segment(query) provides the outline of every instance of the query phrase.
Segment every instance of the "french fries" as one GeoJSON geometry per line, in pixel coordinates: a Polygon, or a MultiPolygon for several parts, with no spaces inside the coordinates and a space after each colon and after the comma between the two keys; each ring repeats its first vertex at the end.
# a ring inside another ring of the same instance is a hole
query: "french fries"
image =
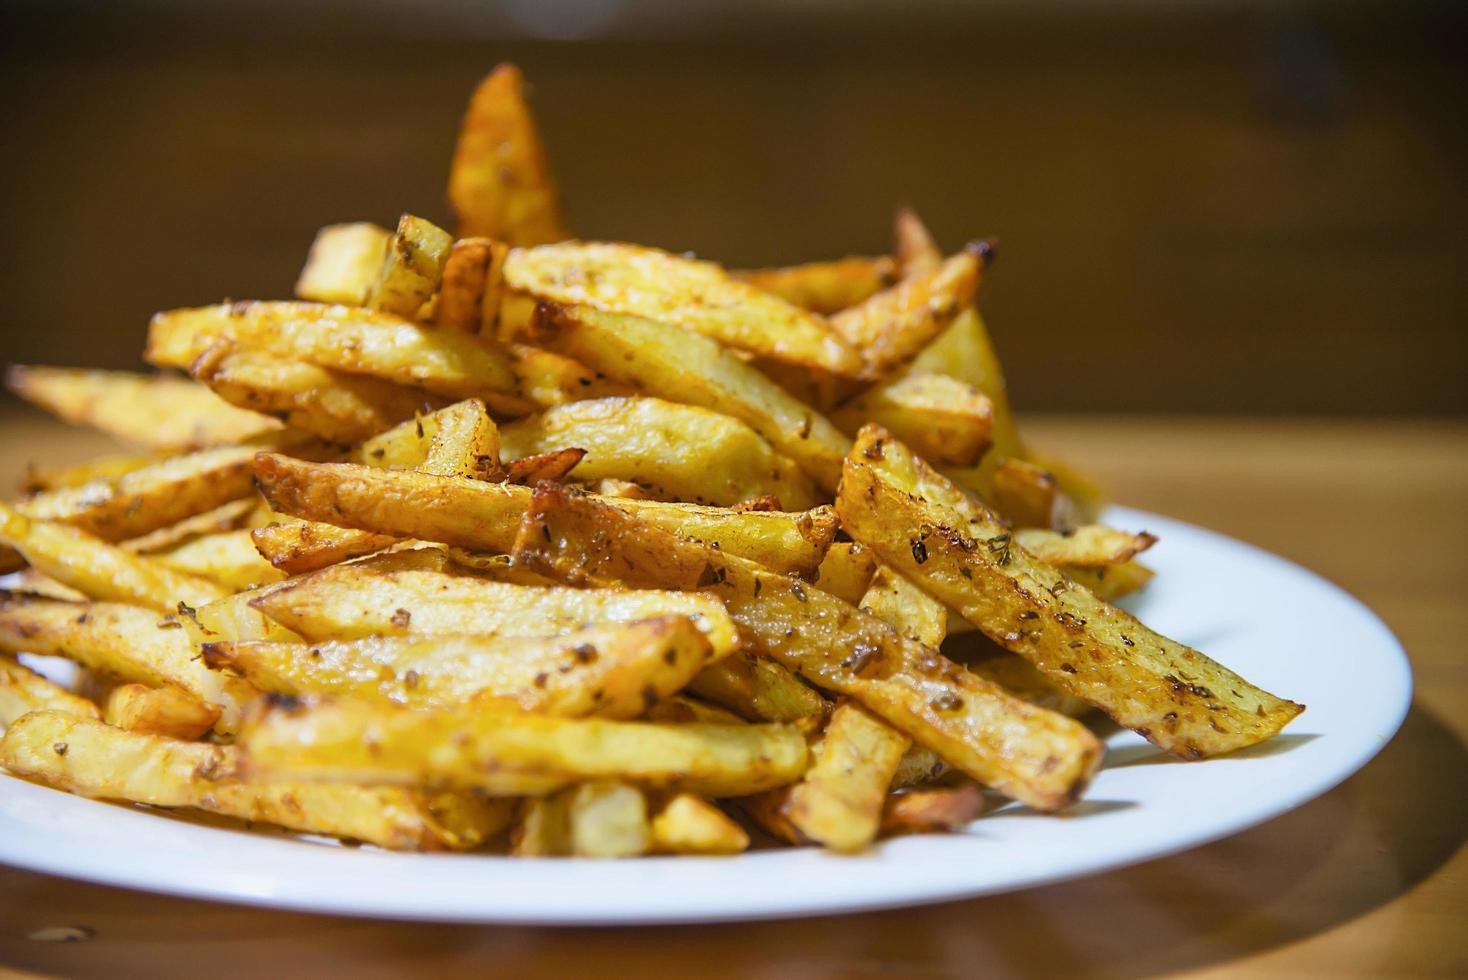
{"type": "Polygon", "coordinates": [[[1100,708],[1117,721],[1182,759],[1198,759],[1250,745],[1274,735],[1304,708],[1263,691],[1200,652],[1155,633],[1127,613],[1114,608],[1026,552],[994,514],[972,500],[878,427],[867,427],[848,461],[837,505],[846,529],[878,555],[961,613],[995,642],[1031,661],[1055,686],[1100,708]]]}
{"type": "Polygon", "coordinates": [[[1075,802],[1102,761],[1103,744],[1080,720],[1094,705],[1174,754],[1195,759],[1268,739],[1301,710],[1107,604],[1144,586],[1154,574],[1137,560],[1156,538],[1097,524],[1100,492],[1084,475],[1023,445],[993,344],[973,304],[995,246],[979,241],[947,257],[911,208],[896,211],[893,254],[739,272],[641,245],[572,240],[518,68],[501,64],[474,91],[454,151],[448,190],[454,233],[406,212],[392,231],[364,221],[321,228],[289,300],[231,302],[155,314],[147,328],[146,360],[192,378],[15,366],[8,383],[23,398],[138,447],[133,454],[29,471],[26,498],[0,505],[0,639],[0,764],[12,774],[95,799],[199,811],[404,850],[494,850],[526,858],[740,854],[755,826],[781,842],[856,854],[886,835],[962,831],[1000,794],[1047,812],[1075,802]],[[69,658],[81,672],[72,692],[29,670],[30,656],[69,658]]]}

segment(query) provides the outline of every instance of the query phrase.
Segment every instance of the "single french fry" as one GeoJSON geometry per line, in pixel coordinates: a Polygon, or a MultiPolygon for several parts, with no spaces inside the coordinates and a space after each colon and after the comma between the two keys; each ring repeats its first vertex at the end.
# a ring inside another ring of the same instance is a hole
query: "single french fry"
{"type": "Polygon", "coordinates": [[[1066,513],[1063,497],[1053,476],[1037,465],[1018,458],[1009,458],[994,469],[992,487],[987,499],[992,500],[994,509],[1013,525],[1037,528],[1064,526],[1066,513]]]}
{"type": "MultiPolygon", "coordinates": [[[[374,532],[443,543],[472,550],[508,553],[513,547],[520,522],[534,492],[528,487],[435,476],[418,472],[378,470],[351,464],[311,464],[274,454],[261,454],[256,461],[257,482],[270,505],[280,512],[374,532]]],[[[837,523],[827,507],[799,513],[739,512],[691,504],[607,498],[613,506],[648,522],[716,545],[728,551],[795,574],[814,574],[835,533],[837,523]]]]}
{"type": "Polygon", "coordinates": [[[578,448],[567,448],[514,459],[505,464],[506,473],[504,481],[508,485],[532,486],[542,481],[561,482],[567,479],[587,454],[585,449],[578,448]]]}
{"type": "Polygon", "coordinates": [[[917,212],[909,206],[904,205],[897,208],[894,217],[894,254],[897,268],[904,279],[929,275],[937,271],[943,262],[943,254],[917,212]]]}
{"type": "Polygon", "coordinates": [[[100,718],[101,714],[96,704],[63,688],[20,663],[12,657],[0,655],[0,728],[6,727],[31,711],[52,710],[94,719],[100,718]]]}
{"type": "Polygon", "coordinates": [[[1181,758],[1200,758],[1257,743],[1274,735],[1304,708],[1260,689],[1198,651],[1157,634],[1130,615],[1104,602],[1016,544],[1009,529],[990,511],[970,499],[877,426],[864,430],[848,461],[838,501],[844,527],[893,566],[955,609],[994,641],[1029,660],[1059,688],[1084,700],[1181,758]]]}
{"type": "Polygon", "coordinates": [[[245,527],[255,518],[263,503],[257,498],[242,498],[228,502],[216,508],[159,528],[143,535],[120,542],[120,546],[132,553],[150,555],[165,555],[212,535],[225,533],[245,527]]]}
{"type": "Polygon", "coordinates": [[[231,591],[240,591],[283,580],[286,574],[269,564],[256,547],[250,529],[242,528],[197,537],[168,549],[150,553],[155,561],[177,571],[210,580],[231,591]]]}
{"type": "Polygon", "coordinates": [[[822,717],[829,708],[828,702],[787,668],[773,660],[747,653],[740,653],[711,665],[699,673],[689,685],[689,691],[726,708],[748,720],[758,722],[791,722],[822,717]]]}
{"type": "MultiPolygon", "coordinates": [[[[561,353],[520,343],[512,343],[507,346],[519,390],[527,401],[538,406],[549,407],[590,399],[624,396],[636,393],[631,385],[612,379],[607,375],[561,353]]],[[[515,412],[496,405],[502,415],[512,416],[528,414],[524,411],[515,412]]],[[[533,307],[526,314],[525,327],[529,325],[533,307]]]]}
{"type": "Polygon", "coordinates": [[[829,420],[779,387],[776,383],[710,339],[688,336],[687,332],[664,323],[580,307],[560,307],[543,304],[536,311],[532,331],[537,340],[612,377],[657,397],[718,411],[744,422],[797,464],[824,490],[833,491],[839,479],[839,461],[851,443],[829,420]]]}
{"type": "Polygon", "coordinates": [[[140,684],[123,684],[112,689],[106,701],[105,720],[108,725],[134,732],[184,740],[197,739],[212,729],[221,714],[218,708],[205,703],[181,688],[171,685],[156,688],[140,684]]]}
{"type": "Polygon", "coordinates": [[[665,616],[626,623],[602,623],[558,636],[541,638],[432,635],[383,636],[308,644],[267,643],[205,643],[202,651],[209,666],[233,668],[265,692],[296,696],[334,695],[383,700],[412,706],[450,707],[477,697],[513,701],[526,711],[570,717],[638,718],[652,704],[679,691],[710,660],[712,649],[706,635],[685,616],[665,616]]]}
{"type": "Polygon", "coordinates": [[[1124,564],[1152,546],[1157,540],[1156,536],[1146,532],[1129,533],[1101,525],[1086,525],[1065,533],[1038,528],[1021,528],[1014,532],[1014,541],[1039,560],[1057,566],[1074,566],[1084,568],[1106,568],[1124,564]]]}
{"type": "Polygon", "coordinates": [[[780,297],[791,304],[816,313],[828,315],[858,304],[893,284],[897,278],[895,263],[887,256],[873,257],[853,256],[835,260],[812,262],[793,266],[742,271],[733,273],[735,277],[751,285],[780,297]]]}
{"type": "Polygon", "coordinates": [[[975,465],[989,446],[993,422],[993,406],[987,397],[971,386],[948,376],[918,372],[906,372],[880,383],[845,404],[829,417],[845,433],[853,435],[869,422],[877,422],[910,444],[934,464],[964,467],[975,465]]]}
{"type": "Polygon", "coordinates": [[[467,399],[449,406],[434,414],[437,423],[428,452],[420,469],[429,474],[491,481],[504,478],[504,471],[500,463],[501,440],[499,429],[489,416],[483,402],[476,399],[467,399]]]}
{"type": "Polygon", "coordinates": [[[854,605],[859,604],[866,593],[876,571],[877,564],[871,550],[855,542],[834,542],[823,559],[814,583],[820,589],[854,605]]]}
{"type": "Polygon", "coordinates": [[[485,324],[486,310],[493,316],[497,313],[497,303],[487,288],[492,279],[498,282],[508,245],[483,237],[464,239],[454,242],[445,262],[434,313],[435,324],[442,329],[494,336],[494,323],[485,324]]]}
{"type": "Polygon", "coordinates": [[[315,521],[293,521],[270,525],[250,531],[252,546],[276,569],[290,575],[302,574],[385,549],[395,544],[399,539],[392,535],[371,533],[353,528],[342,528],[315,521]]]}
{"type": "Polygon", "coordinates": [[[295,284],[294,295],[301,300],[362,306],[382,267],[393,233],[371,222],[353,222],[325,226],[318,230],[309,251],[307,260],[295,284]]]}
{"type": "Polygon", "coordinates": [[[938,832],[950,832],[960,830],[980,816],[985,808],[984,797],[979,787],[970,782],[958,785],[926,789],[915,789],[894,793],[888,797],[882,816],[881,831],[888,834],[938,832]]]}
{"type": "Polygon", "coordinates": [[[365,306],[412,319],[417,319],[421,307],[432,297],[438,288],[453,241],[451,233],[420,217],[404,212],[389,243],[379,272],[366,297],[365,306]]]}
{"type": "Polygon", "coordinates": [[[749,845],[749,837],[742,827],[709,801],[690,793],[675,793],[657,811],[651,822],[652,848],[659,852],[675,854],[733,854],[745,851],[749,845]]]}
{"type": "Polygon", "coordinates": [[[880,828],[883,806],[891,780],[909,745],[909,739],[854,702],[840,703],[833,714],[811,764],[801,781],[789,788],[783,807],[784,816],[802,837],[839,852],[857,852],[871,844],[880,828]]]}
{"type": "Polygon", "coordinates": [[[405,789],[305,784],[242,782],[237,776],[238,754],[234,747],[176,740],[129,731],[59,712],[34,712],[12,725],[0,743],[0,762],[7,770],[80,795],[167,807],[185,807],[310,833],[322,833],[402,850],[468,849],[479,844],[508,820],[490,802],[461,797],[449,805],[443,799],[405,789]],[[455,819],[440,822],[446,814],[455,819]]]}
{"type": "Polygon", "coordinates": [[[617,780],[598,780],[582,784],[569,791],[568,814],[571,853],[578,857],[607,858],[635,857],[645,853],[652,847],[653,835],[649,822],[646,796],[636,787],[617,780]]]}
{"type": "Polygon", "coordinates": [[[830,318],[831,327],[853,348],[859,351],[866,364],[866,377],[874,379],[911,360],[928,344],[950,326],[964,308],[971,306],[982,274],[984,253],[977,247],[961,252],[947,260],[934,272],[909,278],[830,318]]]}
{"type": "MultiPolygon", "coordinates": [[[[128,444],[154,450],[172,450],[233,443],[280,429],[280,422],[229,405],[195,381],[164,375],[148,375],[129,372],[14,365],[6,373],[7,386],[20,397],[49,411],[71,424],[98,429],[128,444]]],[[[186,369],[187,363],[174,366],[186,369]]]]}
{"type": "Polygon", "coordinates": [[[682,789],[717,797],[744,795],[789,782],[804,772],[807,752],[804,736],[792,725],[666,725],[598,719],[571,719],[483,710],[478,706],[451,712],[425,712],[374,702],[336,701],[309,705],[267,705],[240,735],[252,777],[460,786],[502,795],[506,788],[524,789],[536,779],[545,784],[616,778],[646,786],[682,789]]]}
{"type": "Polygon", "coordinates": [[[741,421],[711,410],[645,397],[621,397],[580,401],[555,407],[505,426],[502,432],[505,454],[513,459],[566,447],[584,448],[585,456],[569,475],[587,483],[612,478],[634,482],[660,499],[729,506],[766,494],[774,495],[786,509],[804,509],[820,503],[808,478],[787,458],[775,452],[766,440],[741,421]]]}
{"type": "Polygon", "coordinates": [[[516,65],[506,63],[498,65],[479,85],[470,100],[459,134],[449,176],[448,201],[459,237],[486,236],[517,245],[535,245],[569,238],[562,221],[558,193],[535,122],[525,101],[523,77],[516,65]]]}
{"type": "Polygon", "coordinates": [[[717,265],[635,245],[574,241],[510,251],[502,269],[506,292],[560,304],[572,304],[616,314],[658,320],[712,339],[729,348],[851,377],[862,373],[861,358],[839,338],[826,321],[773,295],[732,278],[717,265]]]}
{"type": "Polygon", "coordinates": [[[1078,723],[1019,701],[857,608],[801,582],[695,540],[657,529],[567,488],[547,484],[538,489],[514,551],[516,560],[575,584],[612,583],[704,591],[723,599],[747,649],[777,661],[834,694],[847,694],[894,727],[940,753],[947,761],[988,785],[1040,809],[1055,810],[1075,800],[1099,764],[1103,745],[1078,723]]]}
{"type": "Polygon", "coordinates": [[[243,707],[259,694],[247,681],[206,667],[189,635],[176,619],[160,617],[150,610],[116,603],[78,603],[0,591],[0,650],[66,657],[97,673],[156,687],[174,684],[221,711],[217,728],[227,734],[236,730],[243,707]]]}

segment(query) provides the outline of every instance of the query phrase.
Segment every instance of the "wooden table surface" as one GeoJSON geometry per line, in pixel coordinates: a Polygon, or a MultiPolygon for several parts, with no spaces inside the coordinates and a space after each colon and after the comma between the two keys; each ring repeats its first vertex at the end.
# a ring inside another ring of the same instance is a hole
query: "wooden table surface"
{"type": "MultiPolygon", "coordinates": [[[[1029,427],[1036,440],[1102,476],[1119,500],[1216,528],[1310,566],[1365,600],[1397,632],[1413,659],[1418,690],[1404,729],[1376,760],[1337,790],[1273,822],[1208,847],[1101,876],[1008,895],[911,910],[762,924],[595,930],[410,925],[276,912],[160,897],[0,869],[0,962],[21,973],[79,976],[146,976],[201,972],[209,976],[430,975],[578,976],[937,977],[1020,975],[1124,976],[1157,975],[1463,976],[1468,973],[1468,781],[1468,604],[1463,597],[1468,576],[1468,425],[1458,423],[1040,418],[1029,427]],[[30,938],[37,930],[70,924],[94,931],[89,941],[60,944],[30,938]]],[[[92,450],[95,439],[19,419],[5,425],[0,447],[0,478],[9,486],[26,458],[60,462],[92,450]]]]}

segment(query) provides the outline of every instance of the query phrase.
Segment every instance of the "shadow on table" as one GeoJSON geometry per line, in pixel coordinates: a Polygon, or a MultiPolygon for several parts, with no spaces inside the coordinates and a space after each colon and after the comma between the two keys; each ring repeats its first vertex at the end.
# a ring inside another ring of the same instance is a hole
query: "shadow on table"
{"type": "Polygon", "coordinates": [[[154,897],[32,876],[17,907],[35,911],[26,921],[0,924],[0,962],[73,976],[149,975],[187,973],[201,965],[170,960],[170,951],[215,952],[205,967],[213,980],[235,975],[315,976],[350,972],[356,978],[423,972],[439,978],[463,974],[507,976],[671,975],[788,977],[863,976],[940,977],[1023,974],[1082,976],[1149,975],[1227,962],[1320,934],[1372,911],[1411,889],[1452,857],[1468,835],[1468,796],[1450,787],[1468,767],[1468,752],[1453,732],[1422,706],[1414,705],[1400,734],[1371,765],[1334,792],[1262,827],[1197,850],[1098,877],[1007,895],[918,909],[768,923],[629,929],[555,929],[416,926],[285,913],[154,897]],[[93,941],[59,946],[25,941],[33,928],[107,921],[93,941]]]}

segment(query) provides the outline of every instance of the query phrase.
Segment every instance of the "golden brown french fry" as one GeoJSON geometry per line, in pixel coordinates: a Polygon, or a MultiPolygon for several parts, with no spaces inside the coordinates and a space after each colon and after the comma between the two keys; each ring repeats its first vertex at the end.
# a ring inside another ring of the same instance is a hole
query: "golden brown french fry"
{"type": "Polygon", "coordinates": [[[489,416],[483,402],[476,399],[467,399],[449,406],[433,414],[437,423],[428,452],[420,469],[429,474],[484,480],[503,479],[504,472],[500,464],[501,439],[499,429],[489,416]]]}
{"type": "Polygon", "coordinates": [[[790,509],[806,509],[819,503],[809,479],[789,459],[776,453],[767,441],[741,421],[707,409],[645,397],[622,397],[580,401],[555,407],[507,425],[502,432],[504,451],[512,459],[566,447],[580,447],[587,453],[569,476],[589,483],[611,478],[634,482],[661,499],[730,506],[769,493],[790,509]]]}
{"type": "Polygon", "coordinates": [[[871,550],[855,542],[834,542],[823,559],[814,583],[820,589],[854,605],[860,603],[872,581],[877,565],[871,550]]]}
{"type": "Polygon", "coordinates": [[[867,422],[876,422],[912,444],[914,449],[936,464],[964,467],[975,465],[989,446],[993,423],[993,406],[987,397],[971,386],[948,376],[907,371],[879,384],[846,403],[831,415],[831,420],[846,433],[853,435],[867,422]]]}
{"type": "Polygon", "coordinates": [[[575,856],[597,858],[615,858],[639,856],[650,850],[653,842],[646,798],[641,790],[624,782],[613,780],[598,780],[582,784],[569,791],[568,814],[571,853],[575,856]]]}
{"type": "Polygon", "coordinates": [[[979,817],[985,808],[984,797],[979,787],[970,782],[955,786],[926,789],[912,789],[889,795],[882,816],[881,831],[888,834],[958,831],[979,817]]]}
{"type": "Polygon", "coordinates": [[[435,324],[440,328],[494,337],[498,302],[495,292],[502,274],[503,260],[509,249],[505,243],[481,237],[462,239],[453,243],[444,266],[434,313],[435,324]]]}
{"type": "Polygon", "coordinates": [[[733,278],[715,264],[674,255],[657,249],[626,244],[575,241],[511,250],[502,268],[506,293],[664,322],[715,340],[723,346],[784,362],[819,368],[839,375],[854,376],[861,374],[862,362],[823,319],[733,278]]]}
{"type": "Polygon", "coordinates": [[[495,805],[465,797],[448,802],[409,790],[332,785],[242,782],[237,778],[238,754],[234,747],[176,740],[128,731],[58,712],[41,711],[17,721],[0,741],[0,762],[7,770],[80,795],[167,807],[185,807],[310,833],[329,834],[401,850],[467,849],[477,845],[508,821],[495,805]],[[441,821],[448,811],[457,819],[441,821]]]}
{"type": "Polygon", "coordinates": [[[452,398],[516,396],[516,381],[506,353],[476,338],[452,331],[433,331],[394,314],[362,308],[302,302],[240,302],[157,313],[151,321],[145,358],[152,364],[187,369],[200,354],[220,339],[229,339],[247,347],[352,374],[363,374],[452,398]]]}
{"type": "Polygon", "coordinates": [[[1013,525],[1041,528],[1064,526],[1068,515],[1064,499],[1053,476],[1037,465],[1018,458],[1011,458],[1004,461],[994,470],[992,486],[988,498],[992,500],[994,509],[1013,525]]]}
{"type": "MultiPolygon", "coordinates": [[[[591,368],[563,354],[525,344],[511,343],[508,348],[518,387],[526,399],[536,405],[549,407],[588,399],[623,396],[636,393],[632,386],[612,379],[602,372],[591,368]]],[[[502,415],[523,415],[527,412],[513,412],[496,405],[502,415]]],[[[534,307],[525,314],[527,327],[534,307]]]]}
{"type": "Polygon", "coordinates": [[[911,360],[926,346],[952,324],[962,310],[972,304],[983,270],[983,249],[967,249],[948,259],[933,273],[909,278],[830,318],[831,327],[853,348],[860,352],[867,366],[865,376],[874,379],[911,360]]]}
{"type": "Polygon", "coordinates": [[[1108,602],[1113,602],[1145,587],[1155,575],[1152,569],[1136,561],[1129,561],[1116,566],[1093,568],[1073,566],[1065,566],[1060,569],[1070,579],[1088,589],[1098,597],[1108,602]]]}
{"type": "Polygon", "coordinates": [[[792,266],[734,272],[735,277],[751,285],[780,297],[791,304],[819,314],[831,314],[860,303],[893,284],[898,277],[893,259],[887,256],[875,257],[853,256],[835,260],[813,262],[792,266]]]}
{"type": "Polygon", "coordinates": [[[168,613],[181,601],[195,606],[224,596],[227,590],[207,579],[181,572],[153,558],[135,554],[105,542],[72,526],[28,518],[0,503],[0,541],[19,551],[33,568],[92,598],[132,603],[168,613]]]}
{"type": "Polygon", "coordinates": [[[309,251],[307,260],[295,284],[294,295],[301,300],[362,306],[382,267],[392,235],[388,230],[370,222],[353,222],[325,226],[318,230],[309,251]]]}
{"type": "Polygon", "coordinates": [[[0,655],[0,728],[4,728],[31,711],[50,710],[96,719],[100,717],[100,711],[94,703],[67,690],[28,668],[11,657],[0,655]]]}
{"type": "MultiPolygon", "coordinates": [[[[520,520],[531,502],[531,488],[444,477],[408,471],[383,471],[351,464],[310,464],[275,454],[261,454],[256,461],[257,483],[273,508],[286,514],[387,534],[443,543],[472,550],[508,553],[513,546],[520,520]]],[[[725,550],[795,574],[814,574],[835,533],[837,523],[827,507],[800,513],[735,512],[722,508],[606,497],[613,506],[650,523],[715,544],[725,550]]]]}
{"type": "Polygon", "coordinates": [[[281,419],[291,427],[332,442],[354,443],[378,434],[442,401],[417,390],[365,375],[355,375],[243,347],[227,338],[214,343],[190,365],[190,374],[230,404],[281,419]]]}
{"type": "Polygon", "coordinates": [[[1021,528],[1014,532],[1014,541],[1042,562],[1058,566],[1075,566],[1085,568],[1104,568],[1124,564],[1152,546],[1157,540],[1156,536],[1146,532],[1134,533],[1122,531],[1102,525],[1086,525],[1064,533],[1038,528],[1021,528]]]}
{"type": "Polygon", "coordinates": [[[230,591],[239,591],[282,580],[286,575],[269,563],[256,548],[249,528],[198,536],[172,548],[151,553],[153,560],[174,570],[213,581],[230,591]]]}
{"type": "Polygon", "coordinates": [[[733,854],[745,851],[749,845],[749,837],[742,827],[709,801],[690,793],[675,793],[657,811],[651,822],[652,846],[655,851],[674,854],[733,854]]]}
{"type": "Polygon", "coordinates": [[[857,703],[846,701],[836,707],[811,764],[801,781],[789,788],[781,812],[802,837],[839,852],[856,852],[868,847],[880,828],[884,802],[893,776],[908,747],[909,739],[872,715],[857,703]]]}
{"type": "Polygon", "coordinates": [[[558,191],[547,161],[545,151],[523,93],[523,78],[517,66],[506,63],[498,65],[475,89],[461,126],[449,176],[448,201],[459,237],[486,236],[522,246],[561,241],[569,236],[562,223],[558,191]]]}
{"type": "Polygon", "coordinates": [[[544,480],[560,482],[568,478],[570,474],[580,463],[586,455],[586,450],[579,448],[567,448],[514,459],[505,464],[506,474],[504,482],[511,485],[532,486],[544,480]]]}
{"type": "Polygon", "coordinates": [[[184,740],[192,740],[200,737],[212,729],[220,715],[219,709],[202,701],[177,686],[150,687],[142,684],[123,684],[111,689],[106,702],[105,720],[108,725],[134,732],[184,740]]]}
{"type": "Polygon", "coordinates": [[[936,272],[943,262],[943,254],[917,212],[909,206],[904,205],[897,208],[894,217],[894,254],[897,268],[904,279],[928,275],[936,272]]]}
{"type": "MultiPolygon", "coordinates": [[[[182,378],[126,372],[14,365],[7,372],[7,386],[20,397],[47,410],[70,423],[95,428],[131,445],[158,450],[183,449],[232,443],[280,429],[278,421],[232,407],[197,382],[182,378]]],[[[174,365],[186,370],[187,363],[174,365]]]]}
{"type": "Polygon", "coordinates": [[[341,528],[315,521],[293,521],[270,525],[250,531],[252,546],[276,569],[290,575],[298,575],[354,558],[380,551],[397,543],[399,539],[392,535],[371,533],[352,528],[341,528]]]}
{"type": "Polygon", "coordinates": [[[448,712],[424,712],[376,702],[338,701],[303,706],[274,704],[254,716],[240,738],[252,777],[462,786],[503,796],[506,789],[524,794],[535,779],[550,787],[556,779],[572,782],[618,778],[643,785],[674,788],[720,797],[758,792],[796,779],[806,767],[807,743],[797,728],[783,725],[666,725],[598,719],[572,719],[484,710],[479,706],[448,712]]]}
{"type": "Polygon", "coordinates": [[[787,668],[772,660],[746,653],[740,653],[706,667],[689,685],[689,691],[726,708],[747,720],[759,722],[791,722],[822,717],[829,708],[828,703],[787,668]]]}
{"type": "Polygon", "coordinates": [[[1060,689],[1089,702],[1169,752],[1184,758],[1200,758],[1256,743],[1275,734],[1304,708],[1260,689],[1198,651],[1157,634],[1126,613],[1111,606],[1027,553],[995,514],[970,499],[877,426],[864,430],[848,462],[837,504],[846,530],[886,561],[952,607],[998,644],[1027,658],[1060,689]]]}
{"type": "Polygon", "coordinates": [[[218,729],[227,734],[236,730],[243,707],[259,693],[244,680],[207,668],[186,631],[175,621],[143,608],[113,603],[77,603],[0,591],[0,650],[66,657],[98,673],[151,686],[175,685],[221,710],[218,729]]]}
{"type": "Polygon", "coordinates": [[[1072,717],[1081,718],[1093,710],[1086,702],[1056,687],[1054,683],[1023,657],[997,648],[980,655],[964,659],[965,666],[973,672],[990,680],[1026,701],[1072,717]]]}
{"type": "Polygon", "coordinates": [[[625,623],[662,616],[687,616],[710,638],[713,659],[721,659],[737,649],[738,641],[733,624],[717,598],[653,590],[579,590],[560,585],[530,586],[490,580],[460,569],[459,574],[448,573],[415,551],[387,554],[353,564],[335,566],[266,591],[250,600],[253,607],[310,641],[349,640],[382,635],[426,634],[513,638],[540,637],[569,633],[589,623],[625,623]]]}
{"type": "Polygon", "coordinates": [[[364,306],[411,319],[418,319],[420,308],[437,292],[454,238],[450,233],[421,217],[405,213],[400,218],[397,228],[390,240],[380,270],[367,295],[364,306]]]}
{"type": "Polygon", "coordinates": [[[119,454],[99,457],[76,464],[56,466],[39,466],[28,462],[22,488],[23,492],[28,494],[77,486],[99,480],[114,480],[126,474],[157,462],[161,457],[157,454],[119,454]]]}
{"type": "Polygon", "coordinates": [[[120,542],[120,546],[133,553],[149,555],[162,555],[211,535],[225,533],[248,525],[263,507],[263,502],[258,497],[232,500],[216,508],[190,517],[139,536],[120,542]]]}
{"type": "Polygon", "coordinates": [[[797,464],[826,491],[833,491],[839,479],[839,461],[851,443],[830,421],[780,388],[776,383],[709,339],[689,336],[684,330],[655,321],[580,308],[541,305],[537,308],[532,330],[536,339],[612,377],[657,397],[718,411],[744,422],[797,464]]]}
{"type": "Polygon", "coordinates": [[[178,618],[194,648],[205,642],[219,642],[260,640],[287,642],[301,640],[300,636],[280,625],[253,607],[252,603],[277,589],[288,587],[294,582],[289,579],[252,590],[238,593],[197,608],[181,610],[178,618]]]}
{"type": "Polygon", "coordinates": [[[709,660],[713,651],[706,635],[685,616],[665,616],[626,623],[601,623],[558,636],[540,638],[433,635],[384,636],[309,644],[267,643],[205,643],[202,651],[209,666],[233,668],[263,691],[287,695],[335,695],[384,700],[409,706],[450,707],[476,697],[509,700],[528,711],[570,717],[638,718],[652,704],[679,691],[709,660]]]}
{"type": "Polygon", "coordinates": [[[857,608],[804,583],[708,545],[655,528],[567,488],[546,484],[537,490],[514,553],[518,562],[576,584],[619,583],[704,591],[723,599],[749,651],[767,656],[833,693],[848,695],[894,727],[940,753],[949,762],[990,786],[1040,809],[1054,810],[1074,801],[1101,761],[1102,744],[1078,723],[1019,701],[857,608]]]}

